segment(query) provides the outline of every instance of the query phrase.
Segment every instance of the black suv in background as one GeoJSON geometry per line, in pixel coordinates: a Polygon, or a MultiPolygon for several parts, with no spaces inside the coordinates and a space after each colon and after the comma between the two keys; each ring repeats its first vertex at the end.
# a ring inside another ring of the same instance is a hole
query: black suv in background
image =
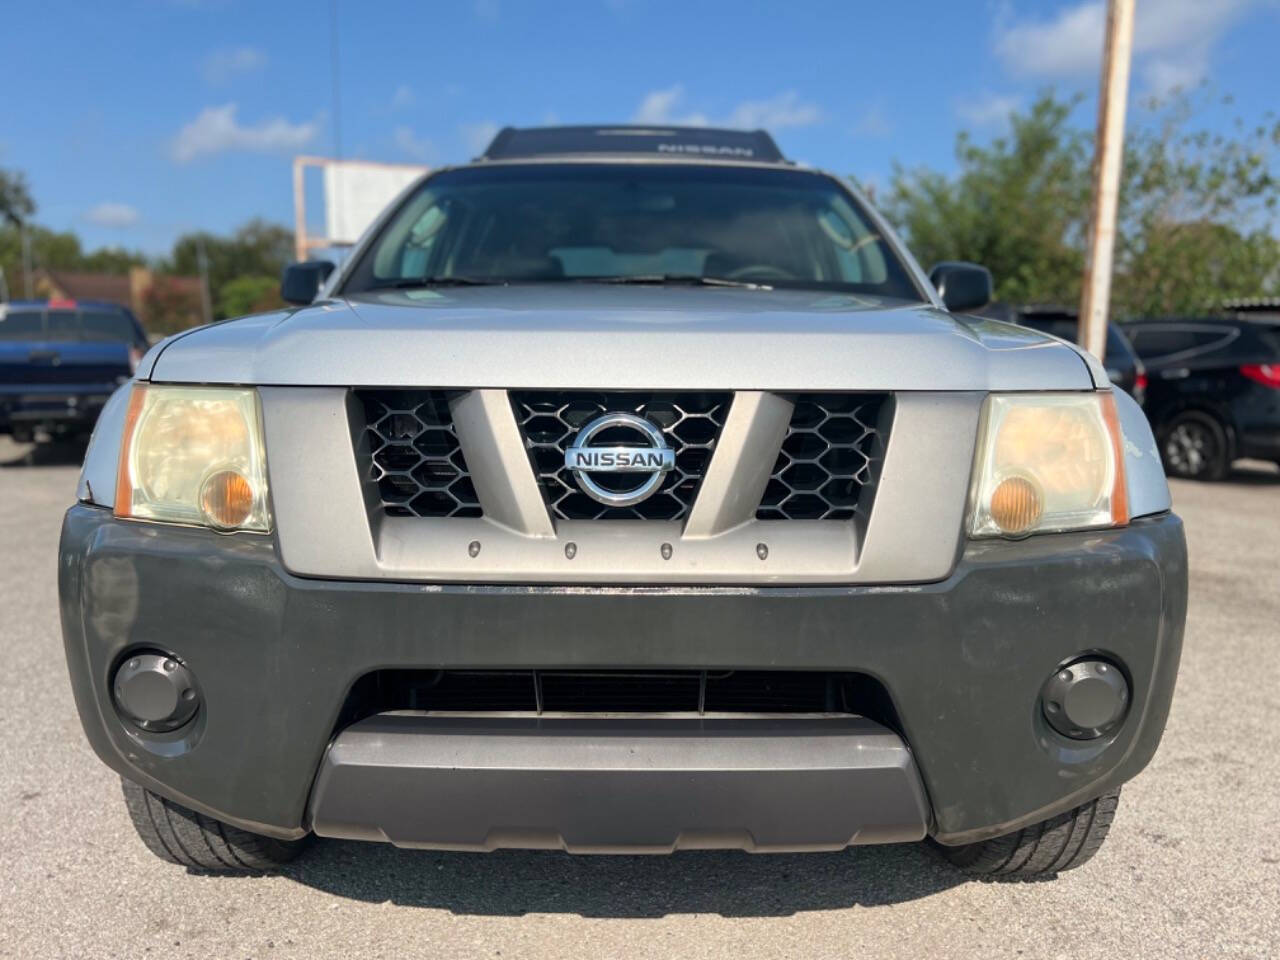
{"type": "Polygon", "coordinates": [[[0,303],[0,433],[11,433],[18,443],[42,439],[86,437],[92,430],[103,405],[120,384],[130,379],[148,345],[144,330],[131,312],[117,303],[56,300],[0,303]]]}
{"type": "Polygon", "coordinates": [[[1168,475],[1213,481],[1226,476],[1234,460],[1247,457],[1280,462],[1280,322],[1242,317],[1235,318],[1167,319],[1136,320],[1125,324],[1125,331],[1150,373],[1145,408],[1155,433],[1168,475]]]}

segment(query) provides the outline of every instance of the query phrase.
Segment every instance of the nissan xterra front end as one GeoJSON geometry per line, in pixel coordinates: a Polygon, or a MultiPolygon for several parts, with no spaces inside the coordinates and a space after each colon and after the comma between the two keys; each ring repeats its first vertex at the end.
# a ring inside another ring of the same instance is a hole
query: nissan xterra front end
{"type": "Polygon", "coordinates": [[[1033,877],[1082,864],[1105,838],[1121,787],[1156,751],[1172,697],[1186,610],[1186,547],[1144,415],[1087,353],[1026,328],[963,316],[988,298],[991,278],[971,264],[942,264],[929,281],[867,201],[836,178],[783,163],[766,135],[614,128],[503,132],[480,161],[431,173],[397,200],[334,273],[318,262],[289,268],[283,290],[304,307],[207,326],[158,344],[102,414],[62,536],[59,587],[67,656],[82,722],[96,753],[120,774],[136,828],[155,853],[197,869],[264,869],[289,858],[309,834],[445,849],[550,848],[597,852],[665,852],[684,847],[798,851],[931,838],[950,859],[975,872],[1033,877]]]}

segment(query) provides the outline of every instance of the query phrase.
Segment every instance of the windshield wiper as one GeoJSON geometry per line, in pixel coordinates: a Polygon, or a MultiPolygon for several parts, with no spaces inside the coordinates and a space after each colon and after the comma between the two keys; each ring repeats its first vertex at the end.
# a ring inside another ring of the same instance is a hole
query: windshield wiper
{"type": "Polygon", "coordinates": [[[681,285],[723,287],[759,290],[773,290],[772,286],[764,283],[688,274],[653,274],[649,275],[629,275],[590,277],[576,277],[571,279],[576,281],[628,285],[681,285]]]}
{"type": "Polygon", "coordinates": [[[372,285],[367,289],[371,290],[394,289],[407,289],[440,286],[469,286],[506,285],[511,281],[501,278],[491,279],[460,276],[449,276],[447,277],[403,278],[381,282],[372,285]]]}

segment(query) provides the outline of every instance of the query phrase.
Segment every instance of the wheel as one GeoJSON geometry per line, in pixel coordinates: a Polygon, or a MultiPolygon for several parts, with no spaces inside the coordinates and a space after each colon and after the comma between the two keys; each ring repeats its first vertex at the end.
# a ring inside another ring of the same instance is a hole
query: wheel
{"type": "Polygon", "coordinates": [[[1213,481],[1222,479],[1227,475],[1230,465],[1228,437],[1222,423],[1211,415],[1197,411],[1183,411],[1167,422],[1161,431],[1162,457],[1167,475],[1188,479],[1213,481]]]}
{"type": "Polygon", "coordinates": [[[305,845],[306,840],[284,841],[252,833],[220,822],[160,796],[122,777],[122,786],[126,805],[135,830],[149,850],[162,859],[201,871],[231,873],[257,873],[272,870],[293,859],[305,845]]]}
{"type": "Polygon", "coordinates": [[[1050,877],[1061,871],[1073,869],[1087,862],[1097,853],[1108,833],[1117,808],[1120,793],[1118,789],[1060,815],[1010,834],[953,848],[934,844],[951,863],[972,874],[998,878],[1031,880],[1050,877]]]}

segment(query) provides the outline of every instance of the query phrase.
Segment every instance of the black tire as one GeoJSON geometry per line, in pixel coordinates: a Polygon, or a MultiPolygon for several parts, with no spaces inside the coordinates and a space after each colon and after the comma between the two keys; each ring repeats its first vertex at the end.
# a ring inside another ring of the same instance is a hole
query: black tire
{"type": "Polygon", "coordinates": [[[122,777],[122,786],[126,805],[135,830],[151,852],[162,859],[200,871],[228,873],[259,873],[272,870],[296,857],[308,839],[285,841],[252,833],[223,823],[166,799],[122,777]]]}
{"type": "Polygon", "coordinates": [[[1161,456],[1167,476],[1206,481],[1216,481],[1224,479],[1229,471],[1231,463],[1229,440],[1223,424],[1213,415],[1198,411],[1184,411],[1176,415],[1163,425],[1160,434],[1161,456]]]}
{"type": "Polygon", "coordinates": [[[1095,855],[1106,838],[1117,808],[1120,793],[1118,789],[1063,814],[1008,835],[957,847],[936,846],[951,863],[972,874],[1001,879],[1035,880],[1048,878],[1060,872],[1081,866],[1095,855]]]}

